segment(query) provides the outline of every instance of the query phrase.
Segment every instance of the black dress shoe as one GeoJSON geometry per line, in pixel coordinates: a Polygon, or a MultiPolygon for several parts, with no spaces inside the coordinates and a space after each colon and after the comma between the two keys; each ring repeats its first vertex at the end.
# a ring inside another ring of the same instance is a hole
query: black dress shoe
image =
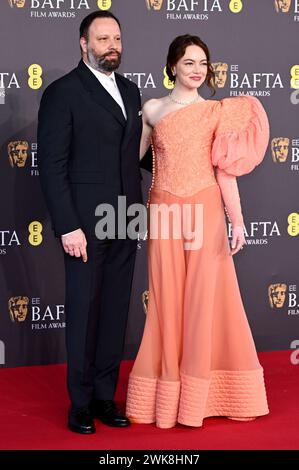
{"type": "Polygon", "coordinates": [[[91,412],[94,417],[100,420],[105,424],[109,426],[116,427],[126,427],[130,425],[129,419],[118,410],[117,406],[113,400],[94,400],[91,405],[91,412]]]}
{"type": "Polygon", "coordinates": [[[88,408],[76,409],[71,407],[69,412],[68,421],[68,427],[71,431],[83,434],[92,434],[96,432],[96,429],[93,420],[92,416],[88,408]]]}

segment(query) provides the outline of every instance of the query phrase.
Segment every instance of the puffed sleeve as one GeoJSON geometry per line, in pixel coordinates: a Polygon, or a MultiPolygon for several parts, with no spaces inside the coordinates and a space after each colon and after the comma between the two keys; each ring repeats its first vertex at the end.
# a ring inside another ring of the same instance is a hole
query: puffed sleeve
{"type": "Polygon", "coordinates": [[[251,172],[263,160],[269,141],[269,137],[270,131],[268,118],[265,110],[261,103],[256,97],[250,96],[240,96],[236,97],[231,97],[220,100],[219,115],[215,131],[211,157],[213,165],[218,167],[231,175],[238,176],[251,172]]]}

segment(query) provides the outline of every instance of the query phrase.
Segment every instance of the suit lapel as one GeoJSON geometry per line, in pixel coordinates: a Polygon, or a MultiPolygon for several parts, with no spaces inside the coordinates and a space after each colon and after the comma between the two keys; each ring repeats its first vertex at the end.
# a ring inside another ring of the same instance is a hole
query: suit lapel
{"type": "MultiPolygon", "coordinates": [[[[82,83],[85,88],[90,94],[93,100],[99,105],[104,108],[114,116],[121,125],[126,126],[126,120],[120,107],[112,97],[106,90],[92,72],[88,68],[81,59],[76,70],[82,83]]],[[[121,92],[127,112],[126,100],[123,95],[127,95],[121,92]]],[[[117,80],[117,84],[119,85],[119,80],[117,80]]]]}
{"type": "Polygon", "coordinates": [[[116,73],[115,75],[116,79],[116,82],[123,100],[125,106],[127,117],[125,132],[123,142],[123,144],[125,144],[128,137],[129,137],[133,122],[133,108],[130,99],[127,85],[125,81],[122,76],[116,73]]]}

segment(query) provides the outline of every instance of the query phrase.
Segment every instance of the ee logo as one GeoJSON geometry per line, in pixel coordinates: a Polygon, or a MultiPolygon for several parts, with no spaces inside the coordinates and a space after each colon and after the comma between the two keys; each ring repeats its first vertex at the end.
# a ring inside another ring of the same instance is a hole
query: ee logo
{"type": "Polygon", "coordinates": [[[243,6],[242,1],[240,0],[231,0],[229,4],[229,8],[232,13],[238,13],[242,10],[243,6]]]}
{"type": "Polygon", "coordinates": [[[33,64],[29,66],[28,71],[29,78],[28,79],[28,84],[30,88],[34,90],[39,89],[42,85],[42,68],[39,64],[33,64]]]}
{"type": "Polygon", "coordinates": [[[29,234],[28,240],[31,245],[36,246],[40,245],[42,243],[43,239],[42,233],[43,227],[41,223],[37,221],[34,221],[30,223],[28,228],[29,234]]]}
{"type": "Polygon", "coordinates": [[[98,8],[101,10],[109,10],[111,8],[112,2],[111,0],[98,0],[97,5],[98,3],[98,8]]]}
{"type": "Polygon", "coordinates": [[[291,236],[297,236],[299,233],[299,214],[295,212],[294,212],[290,214],[289,213],[288,220],[288,234],[291,236]]]}

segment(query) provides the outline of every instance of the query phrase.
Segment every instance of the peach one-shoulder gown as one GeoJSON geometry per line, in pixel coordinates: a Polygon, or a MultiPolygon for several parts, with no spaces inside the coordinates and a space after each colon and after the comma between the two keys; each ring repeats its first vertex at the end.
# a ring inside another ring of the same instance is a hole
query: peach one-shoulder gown
{"type": "MultiPolygon", "coordinates": [[[[235,177],[248,173],[263,160],[269,139],[269,124],[265,110],[257,98],[248,95],[218,100],[206,100],[192,104],[168,114],[155,125],[152,135],[152,141],[155,164],[155,178],[151,188],[149,214],[152,204],[189,204],[194,208],[196,203],[203,206],[203,243],[201,248],[196,250],[184,250],[184,238],[176,239],[148,238],[149,292],[147,317],[139,351],[129,378],[126,413],[133,423],[154,423],[161,428],[171,428],[177,423],[197,427],[201,426],[205,417],[221,416],[244,420],[269,414],[262,367],[259,362],[242,301],[228,239],[222,198],[219,186],[215,178],[215,166],[235,177]]],[[[191,216],[194,224],[194,210],[191,216]]]]}

